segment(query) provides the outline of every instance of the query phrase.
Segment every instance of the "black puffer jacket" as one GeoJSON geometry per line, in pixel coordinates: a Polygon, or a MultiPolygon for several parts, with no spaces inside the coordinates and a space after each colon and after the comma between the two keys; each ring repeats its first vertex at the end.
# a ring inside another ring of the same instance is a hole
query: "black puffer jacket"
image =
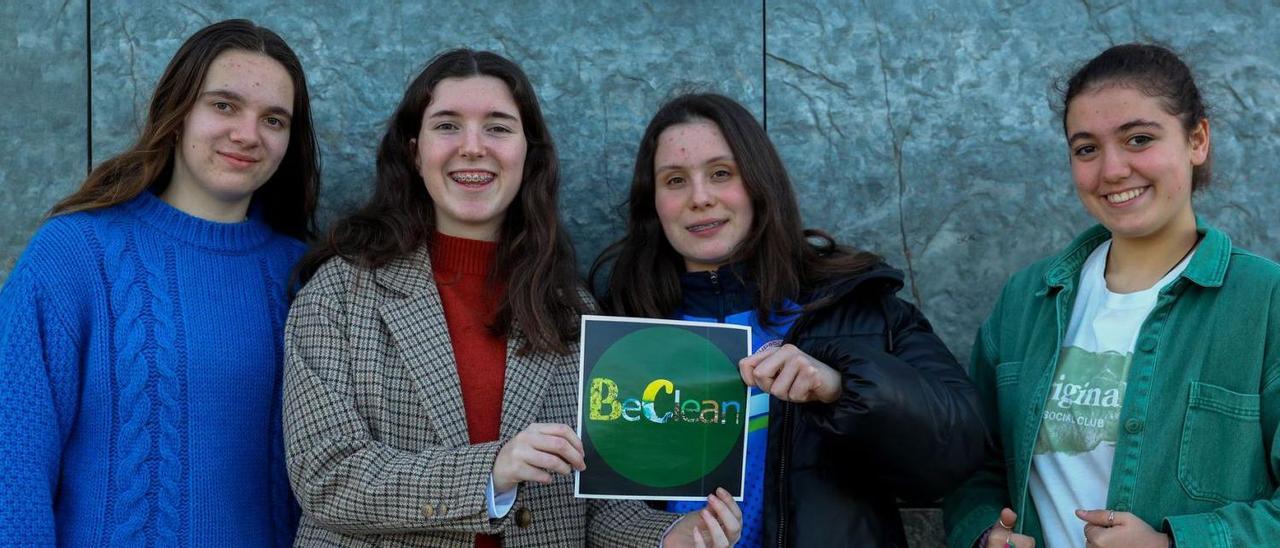
{"type": "MultiPolygon", "coordinates": [[[[765,546],[809,546],[906,547],[906,541],[896,501],[934,502],[966,479],[983,458],[987,433],[980,416],[976,392],[965,373],[916,307],[894,296],[903,286],[902,273],[883,264],[814,293],[806,302],[826,303],[796,319],[784,340],[840,372],[845,389],[836,403],[791,404],[772,397],[770,407],[764,513],[765,546]]],[[[722,317],[751,308],[750,291],[727,266],[713,276],[684,275],[681,280],[686,311],[722,317]]]]}

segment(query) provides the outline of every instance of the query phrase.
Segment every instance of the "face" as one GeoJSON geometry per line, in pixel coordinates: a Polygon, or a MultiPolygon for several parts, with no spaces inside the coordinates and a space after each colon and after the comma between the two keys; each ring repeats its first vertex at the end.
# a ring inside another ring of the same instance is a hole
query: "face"
{"type": "Polygon", "coordinates": [[[1195,227],[1191,202],[1192,168],[1206,162],[1209,148],[1208,120],[1201,121],[1188,135],[1179,119],[1163,110],[1160,100],[1128,86],[1110,85],[1087,91],[1076,96],[1068,106],[1066,124],[1073,176],[1078,196],[1091,215],[1112,232],[1113,238],[1139,240],[1175,235],[1195,227]]]}
{"type": "Polygon", "coordinates": [[[718,126],[710,121],[701,120],[670,126],[659,135],[655,156],[655,207],[665,235],[675,251],[683,257],[688,271],[713,270],[725,264],[749,232],[753,219],[752,205],[733,155],[718,126]]]}
{"type": "Polygon", "coordinates": [[[507,85],[494,76],[443,79],[434,88],[431,101],[424,112],[420,131],[415,142],[415,165],[433,201],[438,232],[453,236],[490,241],[495,240],[507,209],[520,189],[527,147],[519,110],[507,85]]]}
{"type": "Polygon", "coordinates": [[[166,198],[182,209],[200,216],[200,212],[235,211],[242,218],[253,193],[274,174],[286,152],[289,142],[294,89],[291,78],[283,65],[267,56],[240,50],[230,50],[217,56],[207,72],[198,98],[184,120],[175,152],[173,178],[165,192],[166,198]]]}

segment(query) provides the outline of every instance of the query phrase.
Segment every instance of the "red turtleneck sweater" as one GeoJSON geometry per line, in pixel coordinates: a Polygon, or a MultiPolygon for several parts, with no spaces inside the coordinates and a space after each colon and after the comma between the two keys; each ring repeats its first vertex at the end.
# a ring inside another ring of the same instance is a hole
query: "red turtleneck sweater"
{"type": "MultiPolygon", "coordinates": [[[[494,334],[489,328],[496,313],[500,293],[486,284],[488,274],[494,265],[497,243],[459,238],[437,233],[431,243],[430,252],[434,278],[440,294],[447,326],[454,352],[470,441],[474,444],[498,440],[499,434],[506,356],[506,337],[494,334]]],[[[501,545],[498,536],[480,535],[476,539],[476,548],[497,548],[501,545]]]]}

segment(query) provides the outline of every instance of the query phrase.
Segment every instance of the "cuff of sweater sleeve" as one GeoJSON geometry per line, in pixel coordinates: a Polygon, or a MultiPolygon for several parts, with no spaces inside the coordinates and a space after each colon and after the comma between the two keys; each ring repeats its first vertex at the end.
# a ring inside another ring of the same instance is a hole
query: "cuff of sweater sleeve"
{"type": "Polygon", "coordinates": [[[960,521],[953,526],[948,533],[947,545],[952,548],[968,548],[976,546],[984,535],[992,526],[994,517],[988,520],[988,516],[999,517],[1001,509],[995,508],[988,511],[977,509],[970,512],[960,521]]]}
{"type": "Polygon", "coordinates": [[[1209,513],[1165,517],[1162,528],[1173,540],[1175,544],[1182,546],[1229,546],[1231,542],[1230,536],[1224,524],[1217,515],[1209,513]]]}

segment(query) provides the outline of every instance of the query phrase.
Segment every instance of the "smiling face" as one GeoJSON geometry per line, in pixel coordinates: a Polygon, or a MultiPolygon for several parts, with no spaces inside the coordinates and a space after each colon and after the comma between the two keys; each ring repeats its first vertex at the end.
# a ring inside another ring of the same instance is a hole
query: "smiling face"
{"type": "Polygon", "coordinates": [[[675,251],[683,257],[687,271],[713,270],[726,263],[749,233],[753,219],[753,207],[733,155],[719,128],[710,121],[696,120],[670,126],[658,136],[654,159],[655,185],[655,207],[665,235],[675,251]]]}
{"type": "Polygon", "coordinates": [[[207,71],[199,96],[184,120],[174,155],[173,176],[161,197],[177,208],[199,217],[223,221],[242,220],[253,193],[271,178],[286,153],[289,142],[294,89],[291,78],[283,65],[267,56],[242,50],[229,50],[217,56],[207,71]]]}
{"type": "Polygon", "coordinates": [[[519,110],[507,85],[500,79],[488,76],[442,79],[432,91],[432,98],[424,112],[420,131],[414,143],[414,163],[433,201],[437,230],[447,235],[489,241],[496,239],[507,209],[518,193],[522,182],[527,146],[519,110]]]}
{"type": "Polygon", "coordinates": [[[1201,120],[1188,135],[1179,118],[1166,112],[1159,100],[1129,86],[1111,83],[1080,93],[1069,104],[1065,123],[1071,155],[1071,166],[1077,194],[1086,209],[1118,239],[1144,240],[1168,237],[1196,229],[1191,203],[1192,168],[1205,163],[1209,148],[1209,129],[1207,120],[1201,120]]]}

